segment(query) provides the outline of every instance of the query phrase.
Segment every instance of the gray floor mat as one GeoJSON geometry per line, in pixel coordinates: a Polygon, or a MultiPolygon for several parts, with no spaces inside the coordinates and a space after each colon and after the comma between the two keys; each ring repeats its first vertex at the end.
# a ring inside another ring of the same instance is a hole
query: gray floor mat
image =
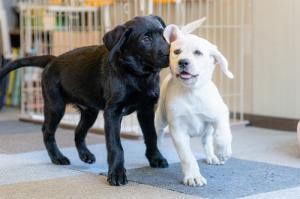
{"type": "Polygon", "coordinates": [[[183,176],[180,165],[179,163],[170,164],[169,168],[163,169],[155,169],[147,167],[136,169],[128,170],[128,179],[138,183],[150,185],[175,191],[207,198],[220,198],[225,199],[236,198],[255,194],[268,192],[278,190],[300,186],[300,169],[263,163],[232,158],[224,166],[213,166],[207,165],[201,161],[198,161],[202,175],[207,179],[208,185],[201,187],[189,187],[182,184],[182,180],[183,176]]]}

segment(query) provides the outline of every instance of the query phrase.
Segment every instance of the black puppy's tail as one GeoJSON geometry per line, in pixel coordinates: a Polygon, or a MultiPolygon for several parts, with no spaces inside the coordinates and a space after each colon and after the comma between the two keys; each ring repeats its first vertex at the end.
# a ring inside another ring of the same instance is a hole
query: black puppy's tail
{"type": "Polygon", "coordinates": [[[0,69],[0,80],[10,72],[14,70],[19,68],[31,66],[32,67],[38,67],[43,68],[56,57],[51,55],[44,55],[40,56],[36,56],[24,58],[18,59],[8,63],[6,65],[1,71],[0,69]]]}

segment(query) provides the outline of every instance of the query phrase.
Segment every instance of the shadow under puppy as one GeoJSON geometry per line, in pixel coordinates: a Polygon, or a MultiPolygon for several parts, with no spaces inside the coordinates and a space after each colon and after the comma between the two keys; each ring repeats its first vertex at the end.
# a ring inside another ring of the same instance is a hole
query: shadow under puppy
{"type": "Polygon", "coordinates": [[[170,73],[163,82],[161,89],[161,93],[155,118],[156,131],[162,136],[165,127],[169,125],[170,134],[174,143],[180,159],[184,176],[183,182],[187,185],[192,186],[202,186],[207,183],[206,179],[200,174],[199,167],[190,147],[190,137],[195,136],[201,136],[207,164],[223,164],[231,155],[232,151],[231,146],[232,136],[230,128],[229,115],[229,111],[212,80],[213,73],[216,63],[220,65],[222,70],[229,78],[233,78],[232,74],[228,69],[228,64],[226,59],[219,51],[216,46],[204,39],[191,34],[186,34],[175,25],[168,25],[164,32],[165,39],[171,44],[170,51],[170,73]]]}
{"type": "Polygon", "coordinates": [[[79,48],[63,54],[57,57],[51,56],[39,56],[20,59],[8,64],[0,74],[0,79],[14,69],[27,66],[35,66],[43,68],[42,77],[42,90],[44,102],[44,123],[42,129],[44,142],[49,155],[54,164],[63,165],[71,164],[69,159],[60,152],[55,139],[55,132],[61,119],[64,115],[66,104],[73,104],[81,112],[81,119],[75,131],[75,143],[81,160],[87,163],[95,163],[95,157],[88,149],[85,143],[86,134],[96,120],[99,110],[104,110],[105,133],[109,167],[108,182],[112,185],[123,185],[127,183],[126,171],[124,167],[124,156],[120,138],[120,129],[122,117],[135,111],[144,136],[146,147],[146,156],[149,160],[150,166],[163,168],[168,166],[167,160],[162,156],[157,147],[157,137],[154,125],[154,105],[158,102],[159,92],[159,73],[161,69],[169,65],[169,45],[162,36],[165,25],[162,19],[156,16],[145,16],[143,17],[136,17],[122,25],[117,26],[103,37],[104,45],[79,48]]]}

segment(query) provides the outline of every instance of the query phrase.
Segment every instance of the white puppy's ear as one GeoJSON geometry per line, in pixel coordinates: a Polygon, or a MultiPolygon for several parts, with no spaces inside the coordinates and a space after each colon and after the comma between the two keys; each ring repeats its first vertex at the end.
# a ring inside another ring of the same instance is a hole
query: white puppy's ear
{"type": "Polygon", "coordinates": [[[182,27],[181,30],[183,34],[189,34],[196,30],[198,28],[205,22],[206,18],[207,17],[204,17],[200,19],[192,22],[182,27]]]}
{"type": "Polygon", "coordinates": [[[218,47],[214,46],[212,52],[211,51],[211,56],[213,56],[215,60],[215,64],[219,64],[221,68],[221,69],[226,76],[231,79],[235,78],[234,77],[234,76],[228,68],[228,62],[227,60],[223,55],[217,48],[218,47]]]}
{"type": "Polygon", "coordinates": [[[163,35],[166,40],[169,44],[176,40],[178,40],[178,39],[183,37],[183,33],[181,31],[178,27],[179,26],[173,25],[175,24],[171,24],[167,26],[164,31],[163,35]]]}

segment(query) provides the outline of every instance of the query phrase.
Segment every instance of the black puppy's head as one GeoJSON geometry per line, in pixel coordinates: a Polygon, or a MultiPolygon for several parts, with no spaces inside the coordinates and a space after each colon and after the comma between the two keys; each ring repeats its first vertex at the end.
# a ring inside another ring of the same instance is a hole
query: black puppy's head
{"type": "Polygon", "coordinates": [[[165,27],[165,23],[163,21],[159,16],[148,16],[136,17],[122,25],[118,26],[111,31],[105,34],[103,40],[105,45],[110,52],[109,55],[109,62],[113,65],[117,65],[121,67],[125,67],[130,71],[137,75],[143,75],[148,74],[154,72],[158,72],[162,68],[167,67],[169,63],[169,44],[165,40],[163,36],[163,32],[165,27]]]}

